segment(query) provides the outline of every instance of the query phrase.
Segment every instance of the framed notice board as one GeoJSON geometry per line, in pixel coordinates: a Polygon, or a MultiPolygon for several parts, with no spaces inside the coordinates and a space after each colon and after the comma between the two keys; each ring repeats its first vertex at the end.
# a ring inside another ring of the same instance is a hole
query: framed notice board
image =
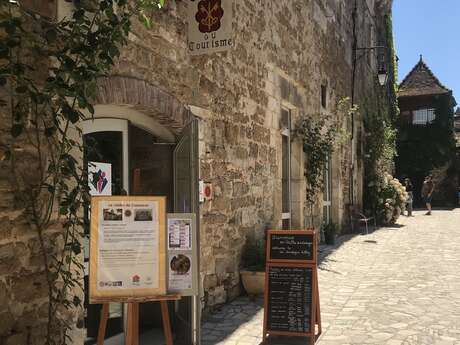
{"type": "Polygon", "coordinates": [[[267,328],[271,334],[282,335],[310,336],[313,332],[315,324],[313,316],[315,312],[316,293],[314,283],[316,273],[313,266],[307,264],[303,265],[275,263],[269,265],[266,275],[268,291],[268,298],[266,312],[267,328]]]}
{"type": "Polygon", "coordinates": [[[287,230],[273,230],[268,232],[267,249],[267,255],[268,261],[275,262],[285,262],[290,261],[308,263],[316,263],[316,258],[317,246],[315,232],[311,230],[285,231],[287,230]]]}
{"type": "Polygon", "coordinates": [[[192,213],[172,213],[167,215],[167,259],[168,293],[180,294],[182,296],[191,296],[198,295],[198,283],[199,271],[198,262],[196,224],[196,215],[192,213]]]}
{"type": "Polygon", "coordinates": [[[90,303],[99,303],[108,301],[123,302],[134,297],[146,297],[157,296],[166,294],[165,253],[165,247],[166,197],[140,196],[100,196],[92,198],[91,210],[90,254],[89,295],[90,303]]]}
{"type": "Polygon", "coordinates": [[[267,257],[265,281],[263,338],[265,342],[269,335],[310,337],[310,344],[314,344],[316,340],[316,324],[320,335],[321,331],[321,324],[317,267],[317,233],[313,230],[300,230],[296,231],[270,230],[267,235],[267,257]]]}

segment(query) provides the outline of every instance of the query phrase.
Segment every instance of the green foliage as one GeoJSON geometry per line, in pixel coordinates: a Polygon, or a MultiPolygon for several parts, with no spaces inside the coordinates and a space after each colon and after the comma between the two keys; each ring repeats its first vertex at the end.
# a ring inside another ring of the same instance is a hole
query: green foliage
{"type": "Polygon", "coordinates": [[[432,123],[425,126],[415,126],[411,124],[400,123],[398,139],[398,156],[396,160],[397,170],[400,175],[411,176],[425,176],[430,173],[433,169],[439,168],[454,161],[455,157],[455,149],[456,145],[455,140],[453,124],[453,109],[450,97],[446,96],[438,96],[435,102],[435,112],[436,118],[432,123]]]}
{"type": "Polygon", "coordinates": [[[247,238],[247,242],[243,248],[242,255],[242,263],[244,268],[249,270],[256,271],[265,271],[266,256],[265,245],[265,241],[261,240],[257,240],[253,238],[247,238]]]}
{"type": "Polygon", "coordinates": [[[387,172],[378,176],[377,180],[369,183],[367,187],[375,196],[375,203],[373,206],[378,223],[389,224],[394,224],[404,210],[408,197],[408,195],[401,183],[387,172]]]}
{"type": "Polygon", "coordinates": [[[400,112],[397,99],[398,97],[398,85],[397,81],[398,77],[398,68],[397,57],[394,42],[393,30],[392,17],[388,15],[384,18],[386,18],[386,41],[388,46],[389,58],[387,59],[389,63],[389,77],[388,81],[389,85],[389,98],[391,103],[390,106],[390,118],[394,124],[399,117],[400,112]]]}
{"type": "Polygon", "coordinates": [[[335,145],[347,140],[348,136],[342,131],[342,121],[357,109],[349,108],[348,99],[344,99],[338,102],[336,113],[329,115],[320,114],[301,118],[295,128],[294,136],[301,139],[303,144],[303,150],[306,154],[305,171],[305,175],[307,184],[306,191],[306,200],[311,206],[315,201],[315,196],[321,189],[323,185],[323,171],[328,158],[334,150],[335,145]]]}
{"type": "MultiPolygon", "coordinates": [[[[395,124],[400,114],[397,97],[398,88],[397,79],[397,62],[392,27],[392,20],[390,16],[386,16],[386,43],[388,47],[388,53],[387,60],[389,76],[388,81],[388,89],[383,92],[379,90],[377,104],[372,105],[368,102],[363,108],[366,115],[364,118],[365,137],[365,147],[364,158],[365,172],[364,183],[365,187],[364,196],[364,205],[369,213],[384,215],[383,209],[385,203],[381,204],[382,197],[376,186],[381,185],[388,173],[392,172],[394,165],[394,160],[397,154],[396,145],[397,130],[395,124]]],[[[386,217],[382,216],[379,218],[383,222],[386,217]]]]}
{"type": "Polygon", "coordinates": [[[48,286],[48,320],[46,344],[61,344],[66,343],[70,326],[61,312],[62,307],[68,309],[82,306],[77,287],[83,291],[81,258],[76,257],[81,253],[81,240],[83,224],[82,208],[89,200],[85,169],[81,167],[77,158],[83,150],[78,122],[94,114],[93,101],[96,89],[96,79],[109,72],[127,39],[133,18],[146,15],[150,11],[163,5],[165,0],[146,0],[135,2],[124,0],[104,0],[100,1],[81,1],[69,18],[55,22],[33,15],[16,3],[5,1],[0,2],[0,86],[6,89],[8,96],[0,101],[1,110],[9,115],[11,138],[2,142],[3,160],[9,160],[16,197],[25,211],[24,215],[38,238],[48,286]],[[20,168],[22,158],[20,152],[28,152],[33,161],[29,164],[37,168],[30,180],[30,172],[20,168]],[[58,220],[62,225],[61,236],[49,236],[49,230],[58,220]]]}

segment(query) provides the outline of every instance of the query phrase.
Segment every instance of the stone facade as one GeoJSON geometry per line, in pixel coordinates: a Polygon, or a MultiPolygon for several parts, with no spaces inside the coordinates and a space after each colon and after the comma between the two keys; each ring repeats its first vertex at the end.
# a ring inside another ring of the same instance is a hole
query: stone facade
{"type": "MultiPolygon", "coordinates": [[[[276,1],[235,1],[233,26],[235,47],[227,52],[191,57],[187,49],[186,24],[186,1],[168,0],[166,8],[153,15],[153,29],[147,30],[137,23],[129,37],[129,44],[123,51],[112,76],[101,80],[97,103],[122,106],[146,114],[177,136],[192,112],[200,119],[200,135],[199,156],[200,178],[213,185],[213,199],[200,205],[201,276],[203,308],[208,309],[231,300],[240,293],[239,275],[241,251],[248,236],[262,237],[264,228],[281,228],[282,153],[281,118],[282,108],[291,112],[293,128],[301,117],[333,113],[338,100],[351,95],[353,68],[353,2],[348,0],[276,1]],[[321,96],[322,86],[326,103],[322,104],[321,96]]],[[[8,180],[8,171],[1,162],[0,177],[1,196],[0,201],[0,300],[0,344],[21,344],[41,330],[39,320],[43,315],[42,306],[46,298],[33,238],[25,229],[8,180]]],[[[358,156],[363,135],[363,114],[355,114],[353,127],[350,118],[344,115],[342,122],[344,131],[356,130],[354,139],[341,144],[332,156],[332,221],[343,225],[347,223],[346,206],[350,201],[350,181],[353,170],[353,201],[361,205],[363,168],[362,157],[358,156]]],[[[382,43],[385,15],[390,12],[391,1],[359,0],[357,4],[356,28],[357,46],[370,47],[382,43]]],[[[305,204],[304,156],[300,140],[293,139],[291,151],[291,219],[293,228],[303,228],[309,225],[309,209],[305,204]]],[[[366,52],[356,58],[355,104],[365,99],[375,101],[377,68],[373,53],[366,52]]],[[[321,223],[322,206],[320,200],[314,210],[316,227],[321,223]]],[[[1,141],[6,137],[6,120],[2,120],[1,141]]]]}

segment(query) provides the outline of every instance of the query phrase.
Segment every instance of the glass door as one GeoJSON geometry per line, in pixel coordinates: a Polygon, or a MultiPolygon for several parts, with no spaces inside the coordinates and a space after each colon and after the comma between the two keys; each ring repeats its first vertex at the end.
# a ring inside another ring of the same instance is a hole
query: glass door
{"type": "Polygon", "coordinates": [[[323,222],[328,225],[331,221],[331,217],[332,195],[332,185],[331,170],[331,166],[330,157],[328,156],[324,167],[323,174],[323,222]]]}
{"type": "MultiPolygon", "coordinates": [[[[198,121],[195,117],[189,125],[184,128],[182,132],[182,136],[179,140],[174,151],[174,212],[181,213],[195,213],[197,216],[197,241],[199,244],[199,194],[198,187],[199,183],[198,178],[198,121]]],[[[177,344],[186,345],[194,345],[199,344],[200,330],[200,316],[201,306],[198,297],[195,296],[191,297],[184,297],[175,304],[176,314],[175,313],[176,332],[181,335],[176,341],[177,344]]],[[[198,247],[198,253],[200,252],[198,247]]]]}
{"type": "MultiPolygon", "coordinates": [[[[108,178],[107,184],[111,184],[109,189],[107,185],[100,185],[97,190],[101,192],[109,190],[111,195],[124,195],[129,192],[128,177],[128,123],[126,120],[114,119],[95,119],[82,122],[83,141],[85,145],[84,156],[84,166],[89,173],[89,183],[94,182],[94,187],[97,188],[97,180],[102,176],[96,176],[99,171],[92,171],[92,168],[98,166],[104,166],[105,171],[103,176],[108,178]]],[[[100,318],[101,305],[88,304],[88,276],[89,254],[89,236],[90,232],[89,221],[85,227],[84,248],[84,258],[85,274],[84,278],[85,288],[85,326],[87,334],[85,340],[85,344],[95,344],[97,336],[100,318]]],[[[111,303],[109,307],[109,319],[107,325],[106,338],[112,337],[123,333],[123,308],[121,303],[111,303]]],[[[86,208],[85,213],[86,220],[90,218],[90,210],[86,208]]]]}

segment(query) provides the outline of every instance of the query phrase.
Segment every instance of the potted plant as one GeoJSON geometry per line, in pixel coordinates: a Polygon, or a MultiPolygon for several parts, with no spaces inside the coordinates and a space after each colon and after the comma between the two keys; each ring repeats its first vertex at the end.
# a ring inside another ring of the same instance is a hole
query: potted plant
{"type": "Polygon", "coordinates": [[[243,249],[242,256],[242,264],[244,268],[240,270],[240,275],[243,286],[249,296],[253,297],[264,293],[265,277],[265,243],[263,239],[259,240],[249,237],[243,249]]]}
{"type": "Polygon", "coordinates": [[[331,222],[332,223],[324,224],[323,226],[323,230],[325,238],[325,243],[329,245],[334,245],[335,243],[335,238],[338,231],[336,224],[331,222]]]}

